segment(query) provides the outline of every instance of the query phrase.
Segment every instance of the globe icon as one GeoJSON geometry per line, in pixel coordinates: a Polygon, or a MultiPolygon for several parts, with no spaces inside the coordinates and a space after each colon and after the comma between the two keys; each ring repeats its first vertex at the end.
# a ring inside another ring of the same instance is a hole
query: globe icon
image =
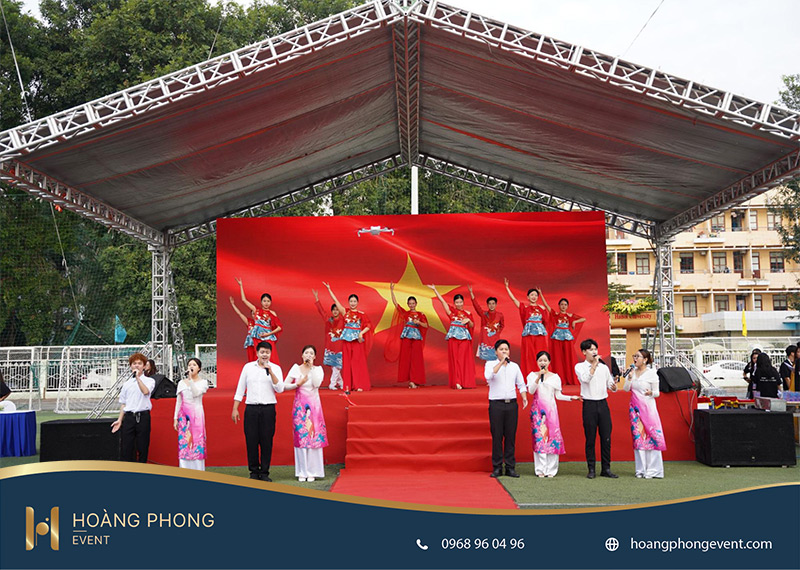
{"type": "Polygon", "coordinates": [[[619,547],[619,542],[616,538],[612,537],[609,537],[605,542],[605,546],[607,550],[612,552],[617,550],[619,547]]]}

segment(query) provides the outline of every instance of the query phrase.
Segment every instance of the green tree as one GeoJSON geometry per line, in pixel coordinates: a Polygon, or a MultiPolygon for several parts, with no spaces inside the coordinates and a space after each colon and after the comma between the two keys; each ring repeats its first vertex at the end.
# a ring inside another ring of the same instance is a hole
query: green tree
{"type": "MultiPolygon", "coordinates": [[[[784,246],[784,257],[795,262],[800,262],[800,178],[795,178],[781,187],[777,193],[771,211],[781,216],[781,223],[777,228],[784,246]]],[[[792,110],[800,112],[800,74],[782,76],[785,88],[780,91],[778,103],[792,110]]],[[[800,310],[800,295],[794,294],[790,296],[790,307],[800,310]]],[[[800,278],[798,278],[798,285],[800,285],[800,278]]]]}
{"type": "MultiPolygon", "coordinates": [[[[356,5],[342,0],[255,2],[246,9],[234,2],[210,4],[208,0],[40,0],[42,22],[21,13],[20,0],[2,0],[33,118],[43,117],[193,64],[311,22],[356,5]]],[[[151,257],[145,245],[68,212],[58,211],[28,195],[5,187],[0,188],[0,331],[4,331],[3,342],[35,344],[94,344],[113,341],[114,316],[119,315],[128,332],[128,342],[141,342],[150,339],[151,257]]],[[[216,271],[215,240],[208,239],[176,249],[172,260],[179,309],[187,345],[215,340],[216,307],[214,278],[216,271]]],[[[17,75],[5,34],[0,34],[0,130],[27,122],[17,75]]],[[[323,199],[301,204],[279,215],[312,215],[329,212],[329,201],[323,199]]]]}

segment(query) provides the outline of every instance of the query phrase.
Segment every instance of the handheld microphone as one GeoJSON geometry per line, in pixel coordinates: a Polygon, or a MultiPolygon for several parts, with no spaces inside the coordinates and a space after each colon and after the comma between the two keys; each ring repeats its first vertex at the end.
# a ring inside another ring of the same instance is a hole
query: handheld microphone
{"type": "Polygon", "coordinates": [[[622,376],[624,377],[628,376],[635,367],[634,363],[633,365],[632,363],[630,366],[622,376]]]}

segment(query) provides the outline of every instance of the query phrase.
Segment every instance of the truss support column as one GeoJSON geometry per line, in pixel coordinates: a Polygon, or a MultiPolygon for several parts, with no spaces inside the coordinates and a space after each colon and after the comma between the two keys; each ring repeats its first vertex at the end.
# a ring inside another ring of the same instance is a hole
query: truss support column
{"type": "Polygon", "coordinates": [[[672,261],[672,250],[671,239],[661,239],[656,241],[656,284],[657,299],[660,307],[657,313],[659,340],[659,348],[662,359],[662,366],[669,366],[673,364],[676,356],[676,339],[672,261]]]}
{"type": "Polygon", "coordinates": [[[158,246],[150,249],[152,255],[151,324],[151,336],[153,347],[153,359],[163,366],[168,376],[171,376],[172,366],[172,359],[170,339],[176,351],[180,369],[185,370],[187,363],[183,334],[178,309],[171,262],[172,249],[166,246],[158,246]]]}
{"type": "MultiPolygon", "coordinates": [[[[398,131],[400,151],[403,161],[410,165],[414,164],[418,161],[419,147],[419,77],[420,67],[419,46],[420,24],[412,20],[406,15],[394,22],[392,27],[396,93],[398,118],[398,131]]],[[[407,7],[399,6],[404,11],[407,7]]]]}

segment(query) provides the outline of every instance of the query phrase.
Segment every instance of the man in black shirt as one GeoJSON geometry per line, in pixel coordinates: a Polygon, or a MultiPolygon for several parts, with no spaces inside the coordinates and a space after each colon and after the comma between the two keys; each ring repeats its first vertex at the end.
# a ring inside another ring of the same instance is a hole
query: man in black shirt
{"type": "Polygon", "coordinates": [[[781,365],[779,371],[781,381],[782,381],[784,390],[789,390],[790,388],[793,372],[795,368],[796,353],[798,349],[798,345],[789,345],[786,349],[786,360],[781,365]]]}

